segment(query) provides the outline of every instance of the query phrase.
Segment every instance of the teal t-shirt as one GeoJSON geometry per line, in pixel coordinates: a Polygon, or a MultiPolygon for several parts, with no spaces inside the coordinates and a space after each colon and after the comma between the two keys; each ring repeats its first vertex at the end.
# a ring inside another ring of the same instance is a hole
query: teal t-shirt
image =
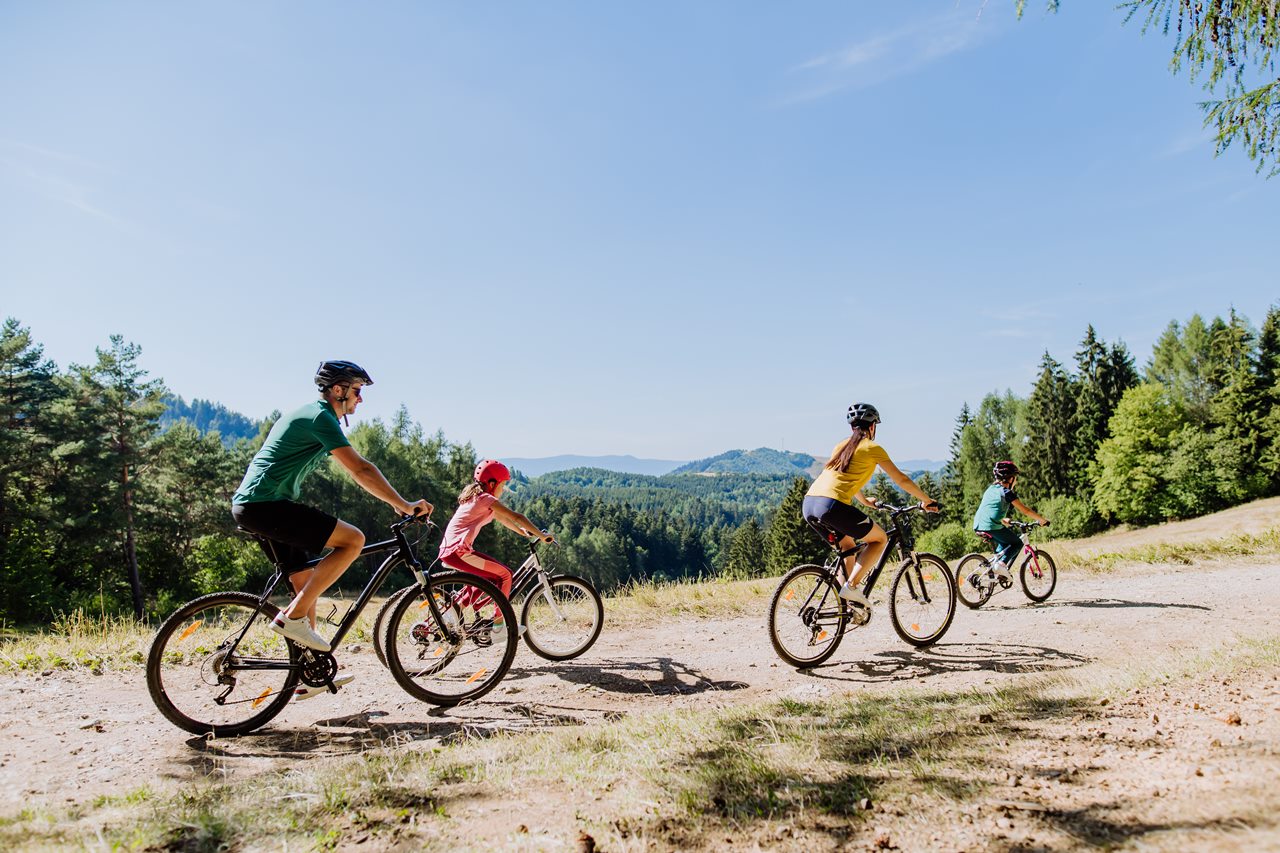
{"type": "Polygon", "coordinates": [[[985,491],[973,520],[973,526],[975,530],[987,531],[998,530],[1002,528],[1000,520],[1008,516],[1012,503],[1018,499],[1015,492],[997,483],[993,483],[985,491]]]}
{"type": "Polygon", "coordinates": [[[301,482],[305,476],[317,468],[331,451],[350,444],[342,431],[335,412],[329,403],[318,400],[282,417],[273,425],[264,444],[251,461],[243,480],[232,499],[233,504],[283,500],[295,500],[299,497],[301,482]]]}

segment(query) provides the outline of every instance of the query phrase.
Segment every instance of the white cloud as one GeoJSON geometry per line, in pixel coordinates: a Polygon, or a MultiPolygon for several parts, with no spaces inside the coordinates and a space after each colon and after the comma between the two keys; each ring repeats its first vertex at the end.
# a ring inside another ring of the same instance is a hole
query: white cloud
{"type": "Polygon", "coordinates": [[[972,12],[957,10],[947,14],[921,21],[891,32],[874,35],[835,51],[814,57],[789,69],[787,83],[793,90],[781,99],[783,105],[814,101],[848,89],[867,88],[919,70],[959,52],[972,49],[1003,31],[1004,26],[972,12]]]}

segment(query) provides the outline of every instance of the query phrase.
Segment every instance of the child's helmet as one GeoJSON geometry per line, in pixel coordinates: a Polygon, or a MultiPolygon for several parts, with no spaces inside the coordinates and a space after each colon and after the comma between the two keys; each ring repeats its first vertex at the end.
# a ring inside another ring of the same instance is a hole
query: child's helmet
{"type": "Polygon", "coordinates": [[[998,462],[994,465],[993,472],[995,479],[1000,480],[1007,480],[1019,474],[1019,470],[1016,464],[1011,461],[1006,460],[998,462]]]}
{"type": "Polygon", "coordinates": [[[365,385],[373,385],[373,381],[367,372],[354,362],[343,360],[328,360],[322,362],[317,369],[314,380],[320,390],[324,390],[338,384],[360,381],[365,385]]]}
{"type": "Polygon", "coordinates": [[[511,480],[511,473],[507,466],[499,461],[491,459],[486,459],[477,464],[474,474],[474,481],[487,488],[490,481],[505,482],[511,480]]]}
{"type": "Polygon", "coordinates": [[[857,422],[866,422],[870,424],[876,424],[880,422],[880,415],[877,409],[871,404],[867,403],[855,402],[848,407],[846,420],[850,424],[857,422]]]}

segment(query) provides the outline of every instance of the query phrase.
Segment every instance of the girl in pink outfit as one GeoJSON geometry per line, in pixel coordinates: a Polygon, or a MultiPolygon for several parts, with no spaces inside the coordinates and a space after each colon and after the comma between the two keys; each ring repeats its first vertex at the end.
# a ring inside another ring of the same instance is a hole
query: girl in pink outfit
{"type": "Polygon", "coordinates": [[[499,561],[474,550],[473,543],[480,530],[495,518],[506,527],[526,537],[532,537],[548,543],[555,540],[550,534],[541,532],[527,517],[506,507],[498,500],[511,476],[509,469],[500,461],[488,459],[480,462],[475,468],[474,482],[466,487],[459,496],[459,505],[445,529],[439,552],[439,558],[442,564],[450,568],[475,573],[498,584],[504,595],[510,596],[512,577],[510,569],[499,561]]]}

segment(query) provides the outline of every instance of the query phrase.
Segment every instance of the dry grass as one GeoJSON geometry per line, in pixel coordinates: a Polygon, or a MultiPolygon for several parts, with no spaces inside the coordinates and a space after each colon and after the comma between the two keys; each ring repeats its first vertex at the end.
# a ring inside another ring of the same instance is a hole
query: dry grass
{"type": "Polygon", "coordinates": [[[682,711],[630,718],[589,728],[493,735],[421,753],[392,746],[333,761],[297,762],[289,769],[230,784],[202,783],[176,795],[156,795],[144,788],[60,813],[27,811],[0,823],[0,847],[35,849],[73,848],[206,850],[271,848],[328,849],[362,838],[376,847],[474,846],[480,842],[467,807],[480,800],[517,807],[536,791],[573,805],[569,824],[585,825],[602,849],[684,848],[707,845],[717,834],[749,831],[770,837],[790,826],[834,832],[860,827],[871,817],[866,803],[909,802],[923,814],[979,801],[1001,782],[992,762],[1023,724],[1087,717],[1103,697],[1119,697],[1144,684],[1173,682],[1280,666],[1280,640],[1242,644],[1209,656],[1172,662],[1166,670],[1138,670],[1100,682],[1078,674],[1030,679],[1008,689],[952,691],[903,690],[890,695],[856,695],[815,702],[783,700],[724,710],[682,711]]]}

